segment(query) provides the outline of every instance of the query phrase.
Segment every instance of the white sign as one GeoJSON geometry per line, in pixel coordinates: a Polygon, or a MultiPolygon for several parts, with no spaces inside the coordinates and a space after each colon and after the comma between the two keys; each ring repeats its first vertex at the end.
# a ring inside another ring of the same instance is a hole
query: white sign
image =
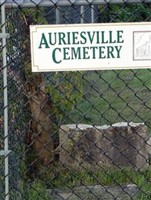
{"type": "Polygon", "coordinates": [[[35,72],[60,71],[90,70],[97,70],[120,69],[132,69],[151,68],[151,22],[146,22],[144,23],[124,23],[90,24],[83,24],[61,25],[34,25],[30,26],[31,49],[32,71],[35,72]]]}

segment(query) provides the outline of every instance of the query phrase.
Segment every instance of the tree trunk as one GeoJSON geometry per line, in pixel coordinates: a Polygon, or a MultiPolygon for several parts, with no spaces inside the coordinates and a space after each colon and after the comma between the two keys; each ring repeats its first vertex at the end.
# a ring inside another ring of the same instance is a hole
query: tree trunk
{"type": "Polygon", "coordinates": [[[25,92],[28,99],[29,107],[31,114],[32,120],[31,118],[30,127],[28,140],[28,144],[32,147],[36,154],[45,166],[46,165],[53,161],[53,155],[54,145],[52,135],[52,123],[51,118],[52,104],[45,90],[45,84],[42,78],[41,74],[35,74],[27,83],[26,81],[25,92]]]}
{"type": "MultiPolygon", "coordinates": [[[[52,119],[51,121],[52,103],[49,97],[46,92],[46,88],[42,73],[31,73],[31,63],[30,44],[29,29],[29,25],[36,23],[34,17],[35,13],[29,14],[25,12],[20,14],[18,12],[13,14],[18,18],[19,27],[18,31],[21,35],[20,36],[20,42],[18,41],[19,46],[15,46],[20,50],[18,57],[13,56],[10,59],[9,75],[13,78],[20,93],[27,97],[28,104],[25,100],[28,109],[31,116],[29,131],[27,134],[26,141],[29,146],[35,154],[37,158],[41,161],[43,165],[47,165],[48,163],[52,162],[53,158],[54,143],[52,136],[52,119]],[[18,62],[22,66],[17,65],[18,62]]],[[[14,28],[18,28],[13,22],[14,19],[12,17],[12,25],[14,28]]],[[[14,31],[11,26],[9,32],[14,31]]],[[[10,50],[14,47],[10,46],[10,50]]],[[[14,46],[17,44],[15,42],[14,46]]]]}

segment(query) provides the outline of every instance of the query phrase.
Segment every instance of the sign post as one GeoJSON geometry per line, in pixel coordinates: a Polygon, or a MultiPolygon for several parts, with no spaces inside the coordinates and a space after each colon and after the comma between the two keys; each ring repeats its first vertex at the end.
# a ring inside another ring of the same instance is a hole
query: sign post
{"type": "Polygon", "coordinates": [[[35,72],[60,71],[90,70],[98,70],[121,69],[132,69],[151,68],[151,23],[149,22],[141,23],[121,23],[99,24],[83,24],[61,25],[33,25],[30,27],[31,47],[32,71],[35,72]]]}

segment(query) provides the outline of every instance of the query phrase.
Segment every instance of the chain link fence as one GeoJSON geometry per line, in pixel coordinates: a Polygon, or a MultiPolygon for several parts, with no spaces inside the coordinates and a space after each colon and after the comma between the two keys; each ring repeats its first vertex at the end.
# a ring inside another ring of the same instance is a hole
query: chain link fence
{"type": "MultiPolygon", "coordinates": [[[[134,199],[147,200],[151,199],[150,137],[151,127],[151,69],[139,70],[84,71],[71,72],[31,73],[31,64],[29,26],[35,24],[54,24],[87,23],[132,22],[140,22],[151,21],[151,1],[78,1],[65,1],[5,1],[0,6],[6,5],[6,22],[0,27],[6,26],[6,32],[11,35],[7,41],[7,65],[2,68],[2,53],[0,57],[0,149],[4,149],[4,110],[5,110],[3,93],[6,88],[8,89],[8,109],[9,113],[8,117],[9,147],[11,151],[9,155],[9,197],[13,200],[59,200],[63,199],[74,200],[110,200],[114,199],[121,200],[127,200],[134,199]],[[3,85],[4,71],[7,68],[7,87],[3,85]]],[[[5,180],[6,179],[4,158],[6,156],[0,156],[0,199],[5,199],[8,195],[5,190],[5,180]]],[[[4,47],[1,41],[0,45],[2,50],[4,47]]]]}

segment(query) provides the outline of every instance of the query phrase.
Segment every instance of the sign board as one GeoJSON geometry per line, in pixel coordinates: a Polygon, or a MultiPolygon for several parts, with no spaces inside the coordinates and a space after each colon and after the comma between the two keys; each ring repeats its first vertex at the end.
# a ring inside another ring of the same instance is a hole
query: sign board
{"type": "Polygon", "coordinates": [[[132,69],[151,68],[151,23],[149,22],[141,23],[123,23],[89,24],[81,24],[59,25],[31,25],[30,28],[31,49],[32,71],[35,72],[60,71],[90,70],[97,70],[120,69],[132,69]]]}

